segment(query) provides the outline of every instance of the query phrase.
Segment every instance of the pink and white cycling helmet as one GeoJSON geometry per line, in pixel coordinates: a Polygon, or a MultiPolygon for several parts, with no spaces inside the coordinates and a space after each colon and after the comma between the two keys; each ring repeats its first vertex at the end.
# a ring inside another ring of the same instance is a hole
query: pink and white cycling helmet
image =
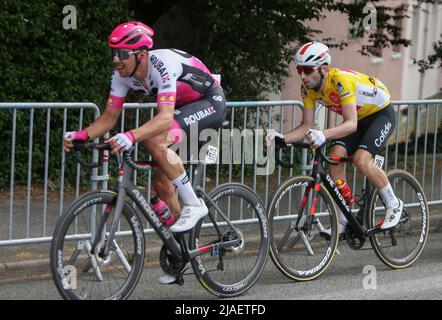
{"type": "Polygon", "coordinates": [[[330,65],[331,63],[331,58],[329,48],[325,45],[319,42],[310,42],[303,45],[297,52],[295,56],[294,61],[296,65],[303,66],[321,66],[325,64],[330,65]]]}
{"type": "Polygon", "coordinates": [[[132,21],[121,24],[114,29],[110,35],[108,41],[110,47],[116,49],[130,49],[135,50],[140,48],[145,47],[149,49],[153,47],[153,41],[152,36],[154,35],[154,31],[149,27],[143,23],[134,21],[132,21]]]}

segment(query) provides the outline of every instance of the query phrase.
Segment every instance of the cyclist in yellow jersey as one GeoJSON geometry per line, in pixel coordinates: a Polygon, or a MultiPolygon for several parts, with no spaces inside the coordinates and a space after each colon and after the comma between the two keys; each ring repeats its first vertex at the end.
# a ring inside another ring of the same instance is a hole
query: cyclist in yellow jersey
{"type": "Polygon", "coordinates": [[[323,89],[319,92],[302,85],[301,90],[304,103],[304,108],[308,109],[315,108],[315,101],[320,101],[329,109],[342,115],[342,106],[352,104],[356,104],[357,114],[357,119],[360,120],[379,111],[384,108],[390,106],[390,97],[388,89],[377,79],[358,72],[346,69],[329,68],[323,89]]]}
{"type": "MultiPolygon", "coordinates": [[[[364,176],[378,189],[387,210],[384,221],[380,228],[384,230],[394,228],[399,222],[403,208],[403,202],[396,197],[384,171],[374,166],[373,160],[375,156],[387,143],[389,137],[394,130],[396,123],[394,108],[391,104],[389,91],[383,83],[377,79],[355,71],[344,69],[331,68],[331,57],[327,46],[319,42],[310,42],[300,47],[295,56],[297,71],[302,78],[301,93],[304,104],[302,123],[292,131],[284,134],[278,133],[272,133],[267,136],[268,145],[274,139],[277,144],[289,143],[299,141],[305,138],[315,149],[328,141],[332,141],[332,147],[328,153],[332,156],[347,157],[353,156],[353,163],[364,176]],[[340,125],[322,131],[312,129],[314,125],[314,112],[316,103],[320,103],[329,109],[343,116],[343,121],[340,125]]],[[[344,163],[336,166],[330,166],[330,175],[335,182],[339,179],[345,180],[344,163]]],[[[347,221],[343,214],[339,211],[340,227],[340,234],[344,234],[347,221]]]]}

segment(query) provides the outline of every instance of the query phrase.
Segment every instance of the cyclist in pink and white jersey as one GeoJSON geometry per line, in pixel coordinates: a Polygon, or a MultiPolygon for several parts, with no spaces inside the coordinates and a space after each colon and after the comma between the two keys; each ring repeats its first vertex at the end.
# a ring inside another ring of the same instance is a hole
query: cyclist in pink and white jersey
{"type": "Polygon", "coordinates": [[[176,223],[169,228],[173,232],[183,232],[192,229],[200,218],[204,217],[209,212],[203,201],[197,197],[190,183],[182,162],[178,155],[168,148],[172,144],[190,138],[190,126],[196,123],[199,132],[207,128],[218,129],[224,121],[225,101],[224,93],[219,81],[200,60],[185,52],[174,49],[148,50],[153,47],[153,30],[146,25],[138,22],[127,22],[116,27],[109,37],[109,44],[112,49],[113,61],[116,67],[113,73],[110,92],[105,110],[95,122],[84,130],[66,133],[64,143],[66,152],[73,147],[72,140],[77,139],[83,140],[96,138],[103,135],[115,126],[120,115],[128,90],[134,90],[156,95],[158,114],[138,128],[117,134],[109,140],[114,152],[128,149],[136,142],[142,142],[158,164],[153,183],[154,189],[174,213],[182,212],[176,223]],[[183,203],[181,210],[175,191],[175,187],[183,203]],[[182,129],[174,131],[168,134],[173,129],[182,129]]]}

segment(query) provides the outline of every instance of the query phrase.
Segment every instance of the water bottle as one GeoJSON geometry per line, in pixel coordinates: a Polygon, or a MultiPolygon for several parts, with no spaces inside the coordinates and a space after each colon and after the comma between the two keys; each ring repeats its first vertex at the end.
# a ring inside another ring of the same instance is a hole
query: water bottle
{"type": "Polygon", "coordinates": [[[160,220],[165,226],[170,227],[175,221],[175,217],[172,213],[167,205],[160,199],[158,195],[151,197],[150,202],[153,210],[158,216],[160,220]]]}
{"type": "Polygon", "coordinates": [[[354,203],[355,199],[348,184],[343,180],[342,179],[338,179],[336,182],[336,185],[340,192],[343,196],[347,204],[350,206],[354,203]]]}

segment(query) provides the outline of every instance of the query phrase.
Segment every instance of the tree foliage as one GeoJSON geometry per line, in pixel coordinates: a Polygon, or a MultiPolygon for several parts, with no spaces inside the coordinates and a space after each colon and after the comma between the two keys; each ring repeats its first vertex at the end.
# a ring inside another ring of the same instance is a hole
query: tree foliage
{"type": "MultiPolygon", "coordinates": [[[[98,0],[68,1],[77,8],[77,29],[64,30],[62,22],[66,15],[63,11],[66,1],[46,1],[42,0],[24,1],[2,0],[0,4],[0,102],[93,102],[100,106],[104,103],[108,90],[109,79],[112,68],[106,37],[116,24],[128,18],[128,6],[126,1],[116,0],[98,0]]],[[[28,141],[30,126],[30,111],[17,110],[16,163],[15,182],[20,184],[26,181],[28,164],[28,141]]],[[[46,112],[35,111],[34,117],[33,162],[33,175],[37,180],[42,178],[45,152],[46,112]]],[[[51,115],[50,165],[52,173],[58,174],[61,167],[61,152],[60,143],[62,134],[63,110],[52,110],[51,115]]],[[[0,185],[8,185],[10,177],[11,144],[3,144],[0,160],[0,185]]],[[[0,110],[0,141],[11,141],[12,119],[12,111],[0,110]]],[[[70,118],[68,130],[78,129],[72,125],[78,122],[78,113],[70,118]]],[[[66,168],[73,171],[76,166],[66,168]]]]}
{"type": "MultiPolygon", "coordinates": [[[[344,48],[348,41],[339,41],[307,26],[306,21],[318,21],[324,18],[328,12],[340,12],[347,16],[351,23],[360,22],[367,16],[366,7],[373,3],[376,10],[376,30],[361,30],[367,37],[367,42],[359,50],[362,55],[378,55],[380,49],[392,46],[410,46],[412,41],[401,37],[401,24],[397,22],[407,18],[407,5],[402,1],[392,6],[381,0],[331,1],[280,0],[276,1],[254,0],[237,1],[233,0],[168,0],[160,2],[145,0],[130,2],[135,17],[153,25],[166,15],[169,23],[159,25],[160,31],[164,26],[168,29],[167,36],[160,39],[161,47],[168,47],[180,44],[180,48],[194,54],[204,61],[213,72],[221,73],[223,77],[223,85],[229,100],[262,99],[270,92],[276,92],[280,90],[288,73],[288,66],[298,44],[311,40],[321,40],[333,47],[344,48]],[[176,17],[186,17],[188,28],[177,28],[176,17]]],[[[418,3],[439,3],[441,0],[422,0],[418,3]]]]}

